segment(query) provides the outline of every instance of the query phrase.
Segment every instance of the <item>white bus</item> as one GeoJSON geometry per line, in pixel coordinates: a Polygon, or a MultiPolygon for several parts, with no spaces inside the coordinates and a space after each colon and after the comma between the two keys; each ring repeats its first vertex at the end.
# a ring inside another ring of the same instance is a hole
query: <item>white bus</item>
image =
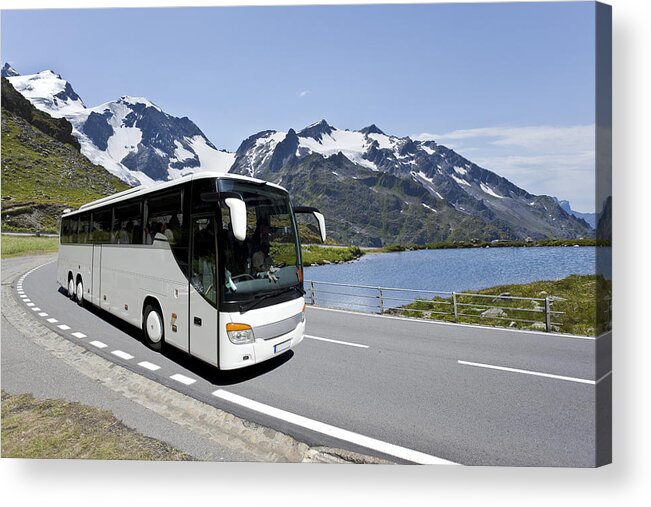
{"type": "Polygon", "coordinates": [[[151,187],[130,189],[62,214],[57,275],[58,282],[78,304],[91,303],[140,328],[146,345],[160,351],[163,344],[170,345],[223,370],[236,369],[265,361],[295,346],[302,341],[305,327],[305,308],[301,254],[295,213],[310,213],[318,220],[320,237],[325,240],[324,217],[314,208],[292,207],[286,189],[272,183],[237,175],[203,172],[151,187]]]}

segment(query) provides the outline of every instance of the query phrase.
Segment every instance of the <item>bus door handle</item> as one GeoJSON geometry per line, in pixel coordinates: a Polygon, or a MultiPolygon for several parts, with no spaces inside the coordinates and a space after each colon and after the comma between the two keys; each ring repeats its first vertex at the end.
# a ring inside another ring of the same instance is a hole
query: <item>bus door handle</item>
{"type": "Polygon", "coordinates": [[[198,326],[201,326],[202,324],[202,319],[198,317],[195,316],[194,319],[194,324],[198,326]]]}

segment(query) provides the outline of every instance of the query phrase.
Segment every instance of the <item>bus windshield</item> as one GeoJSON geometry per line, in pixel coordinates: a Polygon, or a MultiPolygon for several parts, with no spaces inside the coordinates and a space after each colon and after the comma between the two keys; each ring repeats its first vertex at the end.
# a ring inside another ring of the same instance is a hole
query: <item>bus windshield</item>
{"type": "Polygon", "coordinates": [[[250,300],[260,294],[294,286],[302,282],[301,269],[300,249],[297,238],[296,227],[288,194],[282,190],[266,185],[259,185],[233,180],[219,180],[219,192],[235,192],[241,195],[246,205],[247,213],[246,239],[241,242],[234,237],[230,221],[230,211],[225,205],[221,206],[221,228],[218,239],[224,286],[222,292],[225,301],[243,301],[250,300]]]}

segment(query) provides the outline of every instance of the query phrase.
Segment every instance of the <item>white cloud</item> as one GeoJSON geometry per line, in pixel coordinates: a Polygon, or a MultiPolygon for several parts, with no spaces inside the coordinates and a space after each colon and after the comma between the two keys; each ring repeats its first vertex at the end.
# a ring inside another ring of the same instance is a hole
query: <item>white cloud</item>
{"type": "Polygon", "coordinates": [[[298,93],[298,95],[300,98],[304,97],[310,93],[310,90],[303,90],[298,93]]]}
{"type": "Polygon", "coordinates": [[[590,125],[558,126],[536,126],[514,127],[503,126],[458,130],[438,135],[426,133],[413,136],[416,140],[433,140],[453,149],[462,155],[472,153],[471,160],[479,165],[507,178],[517,185],[532,193],[550,195],[569,200],[574,209],[587,212],[594,211],[595,189],[595,124],[590,125]]]}

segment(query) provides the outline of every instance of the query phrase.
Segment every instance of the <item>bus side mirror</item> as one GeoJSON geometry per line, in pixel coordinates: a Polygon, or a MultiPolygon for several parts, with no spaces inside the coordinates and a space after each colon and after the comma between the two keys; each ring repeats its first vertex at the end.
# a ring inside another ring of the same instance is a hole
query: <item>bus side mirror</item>
{"type": "Polygon", "coordinates": [[[326,231],[325,220],[323,214],[317,209],[313,207],[305,207],[302,206],[298,207],[294,207],[293,210],[295,214],[298,213],[312,214],[316,219],[319,226],[319,230],[322,242],[325,243],[326,239],[326,231]]]}
{"type": "Polygon", "coordinates": [[[246,203],[240,198],[230,197],[225,199],[225,203],[229,209],[232,227],[234,236],[237,240],[242,241],[246,240],[246,230],[247,220],[246,203]]]}

